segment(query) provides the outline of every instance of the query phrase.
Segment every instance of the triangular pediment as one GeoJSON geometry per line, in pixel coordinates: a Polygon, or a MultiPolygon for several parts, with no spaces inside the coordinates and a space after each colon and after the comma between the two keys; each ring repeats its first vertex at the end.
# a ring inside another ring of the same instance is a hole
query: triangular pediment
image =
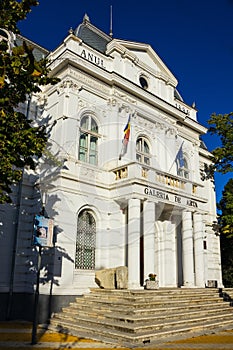
{"type": "Polygon", "coordinates": [[[123,57],[127,57],[133,61],[135,65],[139,65],[142,68],[149,72],[154,72],[156,76],[160,76],[164,80],[165,80],[175,87],[177,86],[177,80],[169,69],[149,44],[127,41],[117,39],[113,39],[107,46],[107,50],[106,53],[112,55],[116,52],[121,53],[123,57]]]}

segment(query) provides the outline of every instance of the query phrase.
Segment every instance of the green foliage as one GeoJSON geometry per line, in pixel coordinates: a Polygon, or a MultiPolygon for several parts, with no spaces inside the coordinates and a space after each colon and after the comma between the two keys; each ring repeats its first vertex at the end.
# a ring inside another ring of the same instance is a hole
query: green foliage
{"type": "Polygon", "coordinates": [[[0,5],[0,28],[4,28],[15,33],[19,33],[19,31],[17,27],[17,23],[21,20],[22,20],[26,19],[27,15],[27,14],[31,12],[31,8],[32,6],[36,6],[40,3],[39,2],[35,0],[24,0],[20,1],[10,0],[1,0],[0,5]]]}
{"type": "Polygon", "coordinates": [[[223,283],[225,287],[233,287],[233,253],[232,255],[233,247],[233,179],[230,179],[225,186],[222,193],[222,197],[218,205],[218,208],[221,212],[218,222],[219,226],[221,246],[222,265],[223,277],[223,283]]]}
{"type": "MultiPolygon", "coordinates": [[[[31,121],[27,119],[27,116],[16,110],[20,103],[24,103],[33,93],[37,93],[41,91],[40,86],[50,84],[55,84],[59,79],[50,77],[46,59],[36,62],[33,55],[33,47],[30,47],[25,41],[22,46],[9,49],[9,43],[1,40],[0,45],[0,203],[10,202],[11,185],[21,179],[22,174],[22,170],[26,165],[35,168],[36,162],[44,150],[47,140],[46,126],[33,126],[31,121]]],[[[0,28],[5,30],[19,33],[17,26],[18,21],[26,18],[27,14],[31,11],[31,6],[35,6],[39,3],[33,0],[11,1],[1,0],[0,7],[1,18],[0,19],[0,28]]]]}
{"type": "Polygon", "coordinates": [[[222,197],[219,203],[218,204],[218,208],[221,212],[219,218],[220,232],[228,236],[233,238],[233,179],[230,179],[225,186],[224,189],[222,193],[222,197]]]}
{"type": "Polygon", "coordinates": [[[226,287],[233,287],[233,253],[232,255],[233,247],[233,238],[231,237],[227,237],[227,236],[223,234],[220,236],[221,250],[221,257],[222,269],[223,285],[226,287]]]}
{"type": "Polygon", "coordinates": [[[216,171],[225,174],[233,171],[233,112],[223,115],[221,114],[212,114],[210,119],[207,121],[210,126],[208,131],[212,135],[216,135],[220,138],[221,146],[216,148],[212,151],[213,156],[212,160],[214,164],[206,169],[205,169],[207,174],[211,176],[216,171]]]}

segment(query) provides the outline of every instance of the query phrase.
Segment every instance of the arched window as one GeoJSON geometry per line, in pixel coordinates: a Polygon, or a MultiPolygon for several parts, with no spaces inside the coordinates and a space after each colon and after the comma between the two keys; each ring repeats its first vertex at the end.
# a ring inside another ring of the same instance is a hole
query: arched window
{"type": "Polygon", "coordinates": [[[148,84],[147,80],[144,76],[140,76],[139,79],[140,84],[143,89],[147,90],[148,88],[148,84]]]}
{"type": "Polygon", "coordinates": [[[78,217],[77,230],[76,246],[75,263],[75,268],[80,269],[93,270],[95,267],[95,258],[96,236],[96,223],[94,218],[91,212],[87,210],[85,210],[80,213],[78,217]]]}
{"type": "Polygon", "coordinates": [[[182,160],[178,159],[177,162],[177,173],[178,175],[187,179],[189,179],[189,172],[188,163],[185,157],[183,157],[182,160]]]}
{"type": "Polygon", "coordinates": [[[148,165],[150,164],[150,156],[151,158],[149,146],[147,140],[143,137],[139,137],[136,142],[136,160],[141,163],[148,165]]]}
{"type": "Polygon", "coordinates": [[[98,155],[98,126],[94,119],[89,115],[87,116],[86,116],[81,119],[80,128],[79,149],[79,160],[95,165],[97,165],[98,155]]]}

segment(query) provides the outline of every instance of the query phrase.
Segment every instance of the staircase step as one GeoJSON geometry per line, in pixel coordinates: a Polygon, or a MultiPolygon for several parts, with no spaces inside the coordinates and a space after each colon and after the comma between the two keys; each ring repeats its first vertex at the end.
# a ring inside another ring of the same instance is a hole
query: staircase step
{"type": "Polygon", "coordinates": [[[216,289],[164,289],[152,291],[138,290],[113,290],[93,289],[90,293],[78,298],[67,307],[63,308],[61,313],[55,314],[51,321],[50,327],[62,331],[67,331],[73,334],[122,345],[127,346],[134,346],[149,342],[157,341],[162,337],[170,337],[176,335],[181,335],[185,333],[219,329],[224,327],[228,327],[232,328],[233,314],[229,303],[224,302],[220,292],[216,289]]]}
{"type": "Polygon", "coordinates": [[[174,320],[168,319],[151,319],[150,322],[128,322],[123,317],[121,321],[116,318],[110,318],[98,317],[91,319],[89,317],[81,316],[75,317],[71,317],[68,315],[56,316],[56,319],[62,320],[66,319],[67,322],[74,322],[77,320],[79,324],[85,326],[90,324],[107,328],[108,329],[117,329],[123,332],[130,333],[139,333],[145,330],[149,330],[153,329],[156,330],[168,328],[179,325],[185,324],[186,326],[190,324],[194,325],[200,323],[202,324],[209,321],[214,320],[220,320],[224,317],[225,320],[229,319],[232,320],[232,313],[227,314],[223,312],[217,315],[210,315],[206,314],[201,317],[194,316],[189,318],[187,317],[178,317],[174,320]]]}
{"type": "Polygon", "coordinates": [[[144,313],[125,313],[118,310],[113,311],[109,312],[101,312],[97,309],[93,310],[78,310],[73,308],[69,308],[63,309],[63,316],[73,318],[79,317],[83,317],[83,316],[87,317],[119,320],[126,323],[136,323],[136,322],[140,323],[151,322],[154,320],[160,321],[165,319],[167,320],[181,318],[183,319],[190,318],[196,315],[201,316],[209,315],[213,314],[215,315],[224,313],[232,313],[232,310],[227,306],[229,305],[225,305],[221,307],[213,307],[209,309],[188,310],[184,309],[185,310],[176,309],[176,312],[173,310],[164,309],[162,312],[157,310],[155,310],[149,314],[147,310],[144,310],[144,313]]]}
{"type": "Polygon", "coordinates": [[[209,330],[223,329],[227,329],[228,327],[232,327],[232,320],[219,319],[221,320],[206,323],[203,326],[203,323],[192,326],[182,325],[184,326],[176,326],[170,329],[154,330],[135,335],[136,334],[123,333],[116,329],[110,331],[110,330],[103,327],[101,328],[92,327],[89,323],[85,328],[78,323],[70,323],[63,320],[62,326],[54,320],[50,326],[51,329],[58,330],[62,332],[80,336],[84,338],[91,338],[95,340],[100,340],[124,346],[130,346],[130,347],[147,343],[157,342],[166,337],[166,341],[171,338],[178,335],[182,335],[188,333],[192,333],[192,335],[195,333],[202,332],[204,328],[206,333],[209,330]]]}
{"type": "Polygon", "coordinates": [[[217,296],[208,296],[205,298],[184,298],[180,299],[176,298],[169,297],[171,298],[165,297],[158,298],[138,299],[133,300],[129,299],[121,298],[108,299],[104,297],[99,298],[93,298],[90,296],[88,297],[80,298],[79,297],[77,301],[81,304],[86,305],[87,302],[94,305],[98,304],[100,306],[105,304],[109,306],[124,306],[128,307],[129,303],[134,305],[134,308],[140,308],[143,304],[146,309],[146,307],[150,308],[154,305],[158,306],[166,305],[171,306],[176,304],[178,299],[180,304],[188,305],[192,303],[202,303],[203,301],[212,303],[213,302],[220,303],[223,301],[217,296]]]}

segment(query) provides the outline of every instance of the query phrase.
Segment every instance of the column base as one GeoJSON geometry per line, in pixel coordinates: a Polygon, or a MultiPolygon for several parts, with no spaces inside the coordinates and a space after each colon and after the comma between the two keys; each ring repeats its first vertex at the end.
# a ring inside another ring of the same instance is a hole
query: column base
{"type": "Polygon", "coordinates": [[[128,282],[128,289],[144,289],[144,287],[143,287],[137,283],[135,282],[128,282]]]}
{"type": "Polygon", "coordinates": [[[189,282],[185,282],[181,287],[182,288],[197,288],[193,283],[189,282]]]}

